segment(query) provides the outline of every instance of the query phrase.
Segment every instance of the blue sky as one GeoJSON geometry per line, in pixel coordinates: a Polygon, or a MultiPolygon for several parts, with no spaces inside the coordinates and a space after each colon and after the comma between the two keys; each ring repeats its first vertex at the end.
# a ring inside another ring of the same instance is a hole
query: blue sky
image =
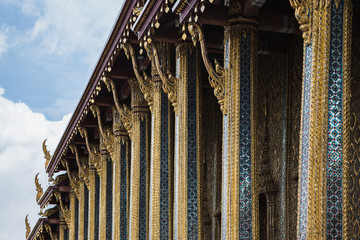
{"type": "Polygon", "coordinates": [[[44,170],[44,161],[41,145],[43,140],[47,137],[48,149],[53,153],[80,98],[95,66],[122,5],[122,0],[109,0],[105,1],[91,0],[0,0],[0,166],[0,190],[2,194],[0,201],[0,215],[9,217],[0,219],[0,240],[25,239],[25,229],[24,218],[28,213],[31,227],[36,224],[38,208],[35,202],[35,193],[34,177],[36,173],[40,171],[40,179],[45,190],[47,177],[44,170]]]}

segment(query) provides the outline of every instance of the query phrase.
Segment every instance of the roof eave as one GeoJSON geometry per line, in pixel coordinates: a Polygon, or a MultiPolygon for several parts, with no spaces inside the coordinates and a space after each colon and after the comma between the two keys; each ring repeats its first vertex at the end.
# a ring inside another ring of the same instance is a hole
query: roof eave
{"type": "Polygon", "coordinates": [[[110,58],[116,46],[119,41],[121,36],[125,29],[129,19],[131,16],[131,11],[128,9],[132,9],[135,5],[137,1],[135,0],[126,0],[123,4],[120,12],[106,44],[98,61],[88,84],[86,88],[64,133],[46,170],[50,178],[54,173],[55,171],[61,156],[63,152],[66,148],[71,136],[80,120],[82,114],[86,108],[93,93],[94,92],[102,74],[105,69],[106,65],[110,58]]]}

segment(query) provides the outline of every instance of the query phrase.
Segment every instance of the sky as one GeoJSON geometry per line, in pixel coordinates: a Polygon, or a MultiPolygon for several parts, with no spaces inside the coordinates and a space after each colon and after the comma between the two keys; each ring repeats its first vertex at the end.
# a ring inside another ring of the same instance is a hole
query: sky
{"type": "Polygon", "coordinates": [[[53,153],[78,103],[106,42],[124,0],[109,0],[105,1],[91,0],[0,0],[0,190],[1,194],[0,203],[0,240],[16,240],[25,238],[25,216],[29,214],[30,227],[34,227],[38,217],[39,208],[36,203],[36,195],[34,177],[39,171],[40,182],[45,192],[48,185],[45,170],[45,161],[42,149],[42,140],[47,139],[48,150],[53,153]]]}

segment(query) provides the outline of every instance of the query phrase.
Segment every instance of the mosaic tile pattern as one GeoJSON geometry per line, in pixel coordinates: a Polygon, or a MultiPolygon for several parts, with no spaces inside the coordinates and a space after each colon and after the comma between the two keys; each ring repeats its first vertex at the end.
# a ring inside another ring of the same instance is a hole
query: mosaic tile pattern
{"type": "MultiPolygon", "coordinates": [[[[223,115],[223,125],[222,148],[222,202],[221,207],[222,205],[221,220],[221,238],[224,240],[227,238],[226,233],[227,226],[226,222],[227,218],[227,211],[228,213],[227,207],[228,201],[227,197],[228,179],[228,173],[229,165],[228,167],[229,162],[228,157],[228,150],[229,128],[228,115],[223,115]]],[[[225,49],[225,53],[224,66],[227,71],[229,68],[229,49],[230,41],[231,40],[227,39],[225,49]]]]}
{"type": "Polygon", "coordinates": [[[147,224],[146,205],[146,178],[147,180],[146,168],[146,120],[141,120],[140,123],[140,177],[139,198],[139,239],[144,240],[146,239],[146,233],[147,229],[146,224],[147,224]]]}
{"type": "Polygon", "coordinates": [[[64,231],[64,240],[68,240],[69,238],[69,233],[68,228],[65,228],[64,231]]]}
{"type": "Polygon", "coordinates": [[[112,166],[112,162],[111,160],[107,160],[106,163],[106,237],[107,239],[111,239],[112,237],[112,221],[113,219],[112,214],[113,206],[112,208],[113,192],[112,188],[113,180],[112,166]]]}
{"type": "Polygon", "coordinates": [[[78,239],[79,233],[79,202],[77,198],[75,196],[75,239],[78,239]]]}
{"type": "Polygon", "coordinates": [[[241,50],[240,61],[241,67],[240,80],[240,118],[239,155],[239,220],[239,239],[252,239],[252,202],[251,169],[251,82],[252,80],[250,74],[250,37],[246,37],[242,36],[241,41],[241,50]]]}
{"type": "Polygon", "coordinates": [[[94,239],[97,240],[99,239],[99,235],[100,219],[100,179],[98,175],[99,174],[95,174],[95,226],[94,239]]]}
{"type": "Polygon", "coordinates": [[[221,234],[221,238],[224,240],[227,238],[226,233],[227,224],[226,223],[228,210],[227,209],[228,201],[227,197],[228,179],[228,171],[229,167],[228,154],[228,148],[229,128],[228,115],[223,115],[223,140],[222,171],[222,199],[221,228],[222,233],[221,234]]]}
{"type": "Polygon", "coordinates": [[[343,31],[343,1],[337,8],[333,0],[331,11],[331,22],[329,68],[329,88],[328,111],[328,137],[327,172],[327,200],[326,223],[326,239],[342,239],[342,89],[342,53],[343,31]]]}
{"type": "Polygon", "coordinates": [[[174,179],[175,177],[174,186],[174,190],[175,188],[174,195],[174,213],[173,217],[174,223],[174,239],[177,239],[178,235],[178,214],[179,206],[178,208],[179,193],[178,189],[179,189],[179,142],[179,131],[180,133],[179,126],[179,117],[177,114],[175,117],[175,124],[174,145],[174,179]]]}
{"type": "Polygon", "coordinates": [[[169,113],[169,103],[167,95],[165,92],[161,91],[161,159],[160,182],[160,239],[169,239],[169,137],[168,133],[169,129],[169,121],[168,117],[169,113]]]}
{"type": "Polygon", "coordinates": [[[304,81],[303,91],[302,116],[302,124],[301,147],[301,158],[300,163],[301,167],[300,178],[300,194],[299,219],[299,223],[298,227],[299,231],[299,240],[305,240],[306,238],[307,227],[308,205],[308,174],[309,168],[308,164],[309,160],[309,155],[310,115],[310,99],[311,83],[312,61],[312,44],[305,47],[304,81]]]}
{"type": "Polygon", "coordinates": [[[120,199],[121,203],[120,204],[120,239],[126,239],[127,235],[127,185],[127,166],[128,162],[127,155],[126,150],[127,152],[126,144],[121,143],[121,160],[120,158],[121,164],[121,176],[120,195],[121,193],[120,199]]]}
{"type": "Polygon", "coordinates": [[[198,238],[198,202],[197,189],[198,185],[197,178],[197,136],[198,132],[197,125],[196,92],[197,87],[196,78],[196,54],[193,50],[192,53],[188,52],[188,87],[188,123],[188,150],[187,155],[188,165],[187,174],[188,182],[187,186],[188,192],[187,191],[188,203],[187,217],[188,221],[188,239],[190,240],[198,238]]]}
{"type": "Polygon", "coordinates": [[[84,201],[84,233],[84,240],[88,240],[89,221],[89,191],[86,185],[85,186],[85,191],[84,189],[85,194],[84,201]]]}
{"type": "MultiPolygon", "coordinates": [[[[284,206],[285,207],[281,207],[280,214],[280,239],[286,240],[286,206],[286,173],[287,169],[286,162],[287,150],[286,146],[287,140],[286,135],[287,137],[287,107],[286,109],[287,103],[286,99],[287,95],[287,79],[286,74],[284,74],[283,89],[283,97],[282,102],[283,106],[282,117],[282,149],[281,170],[281,176],[280,197],[280,206],[284,206]]],[[[285,63],[287,66],[286,62],[285,63]]]]}
{"type": "MultiPolygon", "coordinates": [[[[174,142],[174,180],[175,178],[174,185],[174,210],[173,221],[174,229],[173,227],[174,235],[174,239],[177,239],[178,235],[178,213],[179,207],[178,209],[179,191],[178,193],[179,187],[179,175],[178,177],[179,171],[179,141],[180,127],[179,118],[181,110],[181,108],[178,108],[178,114],[175,115],[175,121],[174,142]]],[[[180,58],[176,56],[176,78],[180,78],[180,58]]]]}

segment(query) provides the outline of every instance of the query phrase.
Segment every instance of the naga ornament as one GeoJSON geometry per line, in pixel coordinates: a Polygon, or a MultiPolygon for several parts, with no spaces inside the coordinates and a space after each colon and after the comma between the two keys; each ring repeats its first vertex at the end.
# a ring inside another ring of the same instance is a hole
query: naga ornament
{"type": "Polygon", "coordinates": [[[215,70],[212,66],[209,59],[202,29],[197,23],[191,22],[188,26],[188,30],[191,36],[194,46],[199,42],[201,49],[201,53],[204,64],[209,75],[209,81],[212,88],[214,88],[214,94],[217,98],[221,109],[224,113],[224,106],[226,93],[225,88],[225,79],[226,73],[224,68],[215,60],[215,70]]]}
{"type": "Polygon", "coordinates": [[[155,62],[155,66],[158,73],[163,84],[163,88],[164,92],[168,94],[168,97],[174,108],[175,109],[177,109],[177,85],[178,79],[171,74],[169,70],[170,69],[164,69],[160,62],[160,54],[157,48],[156,43],[150,42],[151,43],[145,42],[144,47],[146,50],[150,59],[155,62]]]}
{"type": "Polygon", "coordinates": [[[45,168],[46,170],[51,159],[51,157],[50,153],[47,149],[47,146],[45,144],[47,139],[45,139],[42,145],[43,150],[44,154],[44,158],[46,159],[45,166],[45,168]]]}
{"type": "Polygon", "coordinates": [[[35,182],[37,194],[36,197],[36,201],[38,202],[43,194],[43,190],[39,182],[38,177],[39,173],[37,173],[35,177],[35,182]]]}
{"type": "Polygon", "coordinates": [[[31,228],[28,221],[28,214],[25,218],[26,232],[26,237],[27,239],[31,231],[31,228]]]}

